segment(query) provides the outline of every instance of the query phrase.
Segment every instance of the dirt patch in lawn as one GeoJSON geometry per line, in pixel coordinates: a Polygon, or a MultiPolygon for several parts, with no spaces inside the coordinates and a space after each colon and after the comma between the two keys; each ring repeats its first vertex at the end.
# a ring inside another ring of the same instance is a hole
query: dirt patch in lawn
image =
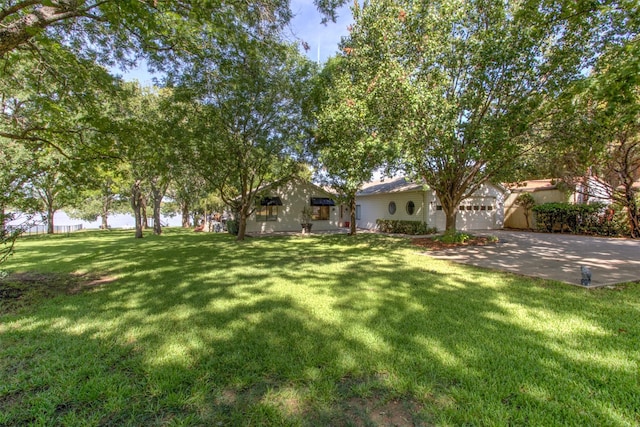
{"type": "Polygon", "coordinates": [[[410,396],[395,396],[385,384],[388,374],[384,373],[377,373],[363,377],[343,377],[338,385],[338,390],[343,399],[333,409],[333,416],[318,423],[324,425],[365,427],[370,426],[394,426],[398,427],[421,426],[425,424],[420,415],[424,406],[410,396]]]}
{"type": "Polygon", "coordinates": [[[0,314],[12,313],[22,309],[36,304],[44,299],[53,298],[60,295],[69,295],[87,291],[101,285],[113,282],[116,278],[97,274],[40,273],[36,272],[26,272],[22,273],[12,273],[0,278],[0,314]]]}
{"type": "Polygon", "coordinates": [[[374,397],[369,398],[351,398],[344,403],[345,410],[344,414],[346,425],[363,426],[387,426],[408,427],[418,425],[422,425],[422,423],[416,419],[416,414],[421,410],[421,406],[417,403],[409,399],[385,401],[374,397]]]}
{"type": "Polygon", "coordinates": [[[448,249],[463,246],[476,246],[493,245],[498,243],[498,239],[493,236],[472,236],[463,243],[446,243],[438,240],[434,237],[418,238],[411,239],[412,244],[430,251],[435,251],[448,249]]]}

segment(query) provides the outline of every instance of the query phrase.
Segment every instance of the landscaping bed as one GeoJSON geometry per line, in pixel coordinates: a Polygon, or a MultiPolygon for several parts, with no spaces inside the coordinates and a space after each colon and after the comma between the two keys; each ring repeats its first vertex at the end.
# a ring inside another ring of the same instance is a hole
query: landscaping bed
{"type": "Polygon", "coordinates": [[[473,235],[462,241],[444,241],[441,236],[435,236],[416,238],[411,239],[411,244],[432,251],[444,250],[461,246],[480,246],[497,244],[498,240],[495,236],[473,235]]]}

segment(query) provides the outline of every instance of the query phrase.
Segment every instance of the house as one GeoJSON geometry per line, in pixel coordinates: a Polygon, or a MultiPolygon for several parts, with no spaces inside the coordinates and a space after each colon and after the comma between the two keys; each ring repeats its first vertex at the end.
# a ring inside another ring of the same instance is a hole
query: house
{"type": "MultiPolygon", "coordinates": [[[[510,193],[505,202],[505,217],[504,226],[508,228],[526,229],[527,225],[523,208],[515,204],[515,201],[520,194],[527,193],[532,195],[537,205],[547,203],[572,203],[576,204],[587,203],[599,203],[610,204],[611,188],[604,182],[596,177],[590,177],[586,179],[582,178],[578,179],[571,185],[564,184],[562,180],[556,179],[547,179],[529,180],[519,183],[503,184],[510,189],[510,193]]],[[[532,228],[535,228],[535,215],[531,215],[530,219],[532,228]]]]}
{"type": "Polygon", "coordinates": [[[294,180],[281,185],[267,186],[261,190],[257,199],[254,213],[247,220],[246,233],[301,232],[302,212],[307,206],[311,213],[312,231],[326,231],[339,230],[342,222],[341,215],[342,211],[335,201],[335,195],[316,185],[302,180],[294,180]]]}
{"type": "MultiPolygon", "coordinates": [[[[528,180],[524,182],[516,184],[505,184],[510,189],[510,193],[505,202],[505,220],[504,225],[506,228],[527,229],[527,224],[524,209],[514,203],[520,194],[529,193],[533,196],[536,204],[569,202],[570,197],[568,192],[565,191],[558,186],[558,180],[552,179],[541,179],[539,180],[528,180]]],[[[531,227],[535,228],[534,218],[530,217],[531,227]]]]}
{"type": "MultiPolygon", "coordinates": [[[[444,212],[435,192],[426,185],[410,181],[403,177],[385,179],[365,184],[356,195],[356,223],[359,228],[370,229],[376,229],[376,219],[420,221],[425,223],[430,227],[435,227],[439,230],[445,230],[446,220],[444,212]]],[[[504,221],[504,202],[508,193],[504,187],[491,184],[485,184],[472,196],[461,203],[456,222],[456,227],[461,230],[486,229],[502,228],[504,221]]]]}

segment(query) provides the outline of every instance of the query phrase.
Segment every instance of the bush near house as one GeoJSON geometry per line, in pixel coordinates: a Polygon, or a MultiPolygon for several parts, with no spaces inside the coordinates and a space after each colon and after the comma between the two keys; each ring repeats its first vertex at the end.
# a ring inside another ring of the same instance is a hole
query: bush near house
{"type": "Polygon", "coordinates": [[[228,220],[226,223],[228,233],[234,235],[238,235],[239,225],[237,220],[228,220]]]}
{"type": "Polygon", "coordinates": [[[557,203],[547,203],[535,206],[532,209],[536,216],[536,223],[538,231],[551,232],[568,232],[578,234],[591,234],[608,236],[625,234],[623,228],[619,222],[615,220],[616,216],[613,207],[607,207],[604,203],[582,204],[557,203]]]}
{"type": "Polygon", "coordinates": [[[379,231],[386,233],[391,233],[415,235],[435,234],[438,230],[434,227],[428,227],[426,223],[419,221],[397,220],[389,220],[377,219],[376,223],[379,231]]]}

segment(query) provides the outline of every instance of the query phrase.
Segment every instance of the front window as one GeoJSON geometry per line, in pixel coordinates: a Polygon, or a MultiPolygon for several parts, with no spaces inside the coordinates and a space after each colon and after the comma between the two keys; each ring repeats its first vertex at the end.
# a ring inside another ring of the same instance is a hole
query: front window
{"type": "Polygon", "coordinates": [[[413,201],[409,201],[406,205],[406,211],[408,215],[413,215],[415,212],[415,204],[413,201]]]}
{"type": "Polygon", "coordinates": [[[330,208],[336,205],[333,199],[324,197],[311,197],[310,204],[312,208],[312,220],[316,221],[321,220],[330,220],[330,208]]]}
{"type": "Polygon", "coordinates": [[[330,207],[328,206],[313,206],[312,209],[312,220],[329,220],[330,214],[330,207]]]}
{"type": "Polygon", "coordinates": [[[396,205],[394,201],[391,201],[388,205],[388,212],[392,215],[394,215],[396,211],[396,205]]]}
{"type": "Polygon", "coordinates": [[[274,221],[278,221],[278,206],[282,206],[282,200],[278,197],[262,197],[256,204],[256,222],[274,221]]]}

